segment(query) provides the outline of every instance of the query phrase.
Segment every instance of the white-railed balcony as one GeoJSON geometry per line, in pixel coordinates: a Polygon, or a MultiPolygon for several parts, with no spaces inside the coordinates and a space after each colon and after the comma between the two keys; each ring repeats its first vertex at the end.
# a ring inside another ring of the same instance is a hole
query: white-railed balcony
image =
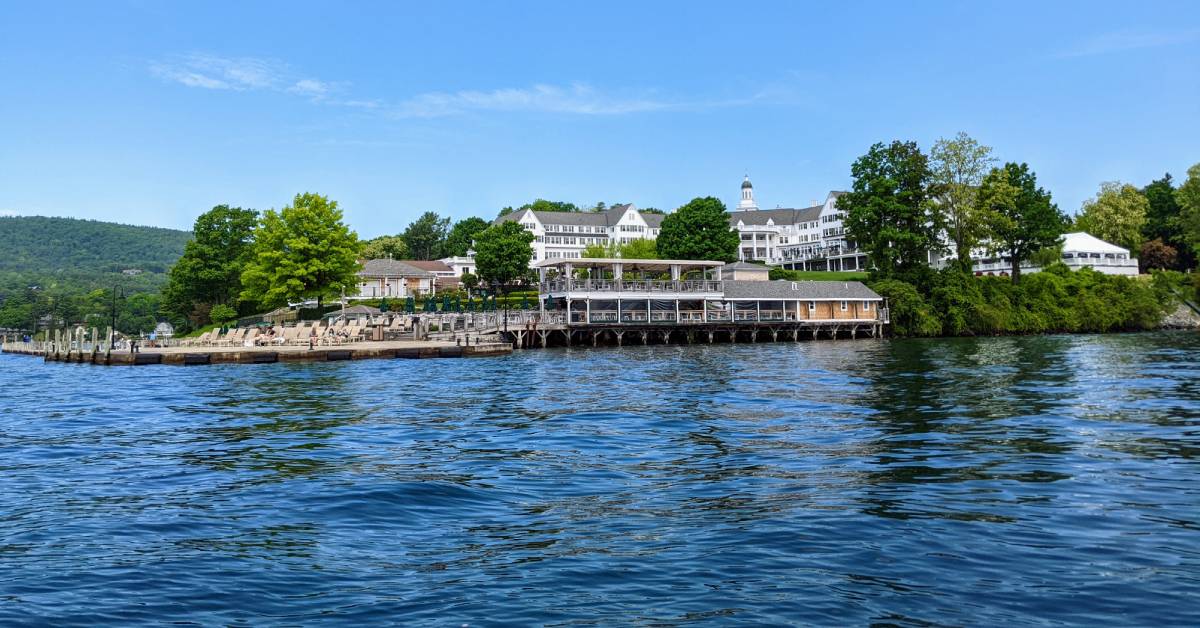
{"type": "Polygon", "coordinates": [[[561,294],[574,292],[619,294],[623,293],[644,294],[720,294],[723,290],[722,280],[642,280],[606,279],[559,279],[544,282],[539,286],[542,294],[561,294]]]}

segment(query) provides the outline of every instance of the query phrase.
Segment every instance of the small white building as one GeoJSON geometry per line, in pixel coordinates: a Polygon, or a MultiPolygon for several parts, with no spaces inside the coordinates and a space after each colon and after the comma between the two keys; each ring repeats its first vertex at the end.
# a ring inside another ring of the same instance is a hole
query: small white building
{"type": "MultiPolygon", "coordinates": [[[[1139,274],[1139,268],[1137,260],[1131,257],[1128,250],[1095,237],[1085,232],[1074,232],[1061,235],[1062,246],[1061,261],[1074,271],[1087,266],[1098,272],[1113,275],[1127,275],[1131,276],[1139,274]]],[[[1011,259],[1007,257],[980,257],[973,260],[972,269],[976,275],[1010,275],[1012,268],[1011,259]]],[[[1038,272],[1042,269],[1027,262],[1021,264],[1022,273],[1038,272]]]]}
{"type": "Polygon", "coordinates": [[[443,258],[439,261],[451,269],[454,277],[461,278],[464,273],[476,274],[476,268],[474,258],[470,250],[467,256],[455,256],[443,258]]]}
{"type": "Polygon", "coordinates": [[[437,275],[400,260],[386,259],[376,259],[363,262],[363,268],[359,273],[358,294],[348,297],[353,299],[396,298],[433,294],[436,290],[437,275]]]}

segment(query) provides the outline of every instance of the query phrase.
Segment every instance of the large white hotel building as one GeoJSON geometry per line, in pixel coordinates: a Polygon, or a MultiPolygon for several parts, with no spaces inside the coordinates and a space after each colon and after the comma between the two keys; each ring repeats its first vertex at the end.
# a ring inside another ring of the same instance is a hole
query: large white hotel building
{"type": "MultiPolygon", "coordinates": [[[[753,186],[747,177],[741,184],[741,198],[736,209],[729,213],[730,225],[739,232],[742,240],[739,255],[740,261],[759,261],[789,269],[810,270],[861,270],[867,266],[867,255],[846,241],[841,214],[834,205],[841,192],[830,192],[822,204],[800,209],[760,209],[754,198],[753,186]]],[[[516,221],[535,236],[533,265],[546,260],[580,258],[589,244],[625,243],[640,238],[657,239],[664,215],[639,212],[633,204],[613,206],[605,212],[549,212],[521,210],[501,216],[495,222],[516,221]]]]}

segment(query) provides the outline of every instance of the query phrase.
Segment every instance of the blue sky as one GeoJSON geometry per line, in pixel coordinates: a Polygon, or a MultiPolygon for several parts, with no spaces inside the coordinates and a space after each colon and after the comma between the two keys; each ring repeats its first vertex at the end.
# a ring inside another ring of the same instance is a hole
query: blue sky
{"type": "Polygon", "coordinates": [[[60,215],[187,228],[198,214],[220,202],[256,208],[283,207],[297,191],[317,191],[338,200],[350,223],[364,237],[397,232],[425,209],[453,216],[494,216],[499,208],[539,197],[580,203],[621,202],[671,209],[696,196],[713,195],[735,205],[741,176],[749,172],[761,207],[802,206],[848,184],[850,163],[874,142],[912,138],[924,147],[961,130],[992,146],[1000,159],[1029,162],[1063,209],[1072,213],[1108,179],[1143,184],[1169,170],[1178,177],[1200,158],[1200,3],[1013,2],[827,3],[582,2],[505,3],[171,3],[167,2],[41,3],[0,1],[0,213],[60,215]]]}

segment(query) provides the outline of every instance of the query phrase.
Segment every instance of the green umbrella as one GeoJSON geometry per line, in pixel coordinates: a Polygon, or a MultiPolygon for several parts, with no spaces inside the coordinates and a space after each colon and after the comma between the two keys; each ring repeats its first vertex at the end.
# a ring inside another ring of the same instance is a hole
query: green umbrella
{"type": "Polygon", "coordinates": [[[548,296],[546,299],[546,306],[545,306],[547,310],[554,310],[555,304],[553,296],[548,296]]]}
{"type": "Polygon", "coordinates": [[[385,313],[389,311],[389,304],[386,295],[382,300],[379,307],[381,313],[385,313]]]}
{"type": "Polygon", "coordinates": [[[456,295],[453,300],[453,306],[455,312],[459,313],[463,312],[462,305],[460,299],[460,297],[456,295]]]}
{"type": "Polygon", "coordinates": [[[431,295],[427,297],[424,308],[424,312],[436,312],[436,303],[433,297],[431,295]]]}
{"type": "Polygon", "coordinates": [[[475,312],[475,304],[473,298],[469,295],[466,304],[466,310],[469,312],[475,312]]]}
{"type": "Polygon", "coordinates": [[[442,301],[441,311],[445,312],[451,310],[451,301],[449,295],[444,295],[442,301]]]}
{"type": "Polygon", "coordinates": [[[405,311],[410,314],[415,313],[415,302],[414,297],[410,296],[406,300],[405,307],[405,311]]]}
{"type": "Polygon", "coordinates": [[[530,310],[530,304],[528,300],[528,295],[523,293],[522,297],[521,308],[523,310],[530,310]]]}

